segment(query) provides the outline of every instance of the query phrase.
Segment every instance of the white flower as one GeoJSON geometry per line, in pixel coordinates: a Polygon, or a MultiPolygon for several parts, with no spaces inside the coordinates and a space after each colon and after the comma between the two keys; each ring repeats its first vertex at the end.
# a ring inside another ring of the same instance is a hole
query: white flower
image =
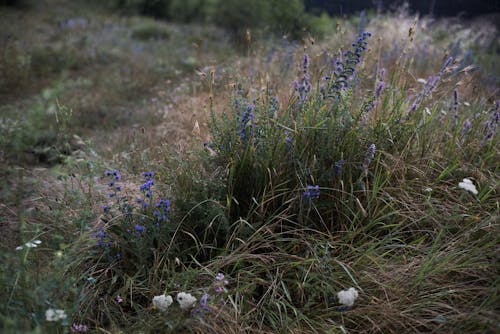
{"type": "Polygon", "coordinates": [[[28,242],[23,245],[19,246],[16,247],[16,250],[22,250],[24,247],[29,248],[36,248],[39,244],[43,243],[39,240],[36,240],[28,242]]]}
{"type": "Polygon", "coordinates": [[[60,309],[57,309],[55,310],[51,308],[46,310],[45,315],[47,321],[56,321],[63,320],[67,318],[67,316],[64,310],[60,309]]]}
{"type": "Polygon", "coordinates": [[[459,182],[458,186],[463,189],[469,191],[475,195],[479,194],[475,186],[470,179],[466,178],[465,178],[461,181],[463,182],[459,182]]]}
{"type": "Polygon", "coordinates": [[[47,309],[45,313],[46,321],[57,321],[56,314],[54,309],[47,309]]]}
{"type": "Polygon", "coordinates": [[[64,310],[58,309],[56,311],[55,309],[56,316],[58,319],[59,320],[63,320],[67,318],[67,316],[64,310]]]}
{"type": "Polygon", "coordinates": [[[427,187],[423,190],[428,193],[429,193],[433,191],[433,189],[429,187],[427,187]]]}
{"type": "Polygon", "coordinates": [[[153,299],[153,306],[161,311],[166,311],[173,302],[172,296],[163,294],[164,295],[155,296],[153,299]]]}
{"type": "Polygon", "coordinates": [[[352,287],[347,290],[343,290],[337,293],[337,296],[339,300],[340,304],[350,307],[354,305],[354,303],[358,296],[358,291],[354,288],[352,287]]]}
{"type": "Polygon", "coordinates": [[[182,292],[178,293],[176,298],[182,310],[187,310],[193,307],[197,300],[197,299],[190,294],[188,293],[187,293],[182,292]]]}

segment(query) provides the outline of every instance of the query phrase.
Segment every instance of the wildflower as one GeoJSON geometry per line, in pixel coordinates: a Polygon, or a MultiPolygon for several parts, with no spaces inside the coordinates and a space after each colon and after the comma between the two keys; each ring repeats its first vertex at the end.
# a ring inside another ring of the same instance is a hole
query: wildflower
{"type": "Polygon", "coordinates": [[[279,110],[280,106],[278,96],[275,96],[271,98],[269,105],[268,113],[271,118],[275,118],[276,116],[276,112],[279,110]]]}
{"type": "Polygon", "coordinates": [[[141,233],[145,231],[146,227],[138,224],[135,224],[134,228],[136,232],[137,235],[141,235],[141,233]]]}
{"type": "Polygon", "coordinates": [[[216,287],[215,291],[218,293],[222,293],[224,291],[223,287],[219,286],[217,287],[216,287]]]}
{"type": "Polygon", "coordinates": [[[467,135],[470,131],[472,127],[472,124],[470,120],[468,119],[466,119],[463,123],[461,132],[462,138],[463,141],[467,135]]]}
{"type": "Polygon", "coordinates": [[[335,163],[335,174],[339,175],[342,171],[342,167],[345,162],[345,161],[346,160],[342,159],[336,162],[335,163]]]}
{"type": "Polygon", "coordinates": [[[247,103],[245,108],[241,116],[239,126],[239,133],[241,140],[245,143],[253,136],[254,120],[255,116],[254,115],[255,104],[247,103]]]}
{"type": "Polygon", "coordinates": [[[354,288],[352,287],[347,290],[343,290],[337,293],[337,297],[339,301],[339,303],[346,306],[351,307],[353,306],[355,301],[358,297],[358,291],[354,288]]]}
{"type": "Polygon", "coordinates": [[[365,171],[365,175],[367,175],[368,171],[368,167],[371,162],[375,156],[376,148],[375,144],[372,143],[369,147],[366,153],[365,159],[363,163],[363,170],[365,171]]]}
{"type": "Polygon", "coordinates": [[[121,175],[118,170],[115,169],[112,173],[115,179],[115,180],[119,180],[121,179],[121,175]]]}
{"type": "Polygon", "coordinates": [[[353,49],[345,51],[343,55],[341,51],[334,62],[336,68],[324,79],[328,82],[327,87],[322,89],[323,95],[324,98],[331,97],[335,99],[339,98],[342,90],[349,88],[350,84],[355,73],[355,66],[361,62],[362,54],[366,51],[368,43],[367,41],[370,36],[371,38],[371,33],[363,31],[352,45],[353,49]]]}
{"type": "Polygon", "coordinates": [[[319,186],[317,185],[313,186],[311,185],[307,185],[307,189],[308,190],[304,191],[303,196],[311,201],[313,200],[311,199],[319,198],[320,193],[319,186]]]}
{"type": "Polygon", "coordinates": [[[163,294],[164,295],[155,296],[153,299],[153,306],[161,311],[166,311],[170,306],[173,302],[172,296],[163,294]]]}
{"type": "Polygon", "coordinates": [[[64,320],[68,317],[67,316],[64,310],[60,309],[53,309],[51,308],[46,310],[45,315],[47,321],[55,321],[64,320]]]}
{"type": "Polygon", "coordinates": [[[218,273],[215,278],[217,281],[221,281],[224,280],[225,277],[223,273],[218,273]]]}
{"type": "MultiPolygon", "coordinates": [[[[453,57],[449,57],[445,62],[442,67],[440,71],[434,75],[432,75],[426,80],[424,85],[421,91],[417,95],[407,111],[406,112],[406,117],[407,117],[420,106],[424,99],[430,96],[437,86],[445,72],[447,68],[451,65],[453,61],[453,57]]],[[[418,79],[418,82],[422,82],[421,79],[418,79]]]]}
{"type": "MultiPolygon", "coordinates": [[[[116,299],[117,303],[122,303],[123,301],[122,297],[119,295],[117,295],[116,299]]],[[[116,255],[119,256],[119,253],[116,255]]]]}
{"type": "Polygon", "coordinates": [[[198,306],[192,310],[192,314],[203,314],[208,311],[210,311],[210,307],[208,306],[208,302],[209,294],[206,294],[205,292],[201,298],[198,306]]]}
{"type": "Polygon", "coordinates": [[[458,186],[463,189],[472,193],[475,195],[479,194],[475,186],[470,179],[466,178],[465,178],[461,181],[463,182],[459,182],[458,186]]]}
{"type": "Polygon", "coordinates": [[[308,98],[307,94],[311,91],[312,87],[308,68],[309,68],[310,59],[308,54],[305,54],[303,59],[302,72],[302,77],[300,81],[296,80],[294,82],[295,91],[298,97],[299,105],[303,104],[308,98]]]}
{"type": "Polygon", "coordinates": [[[188,293],[187,293],[182,292],[178,293],[176,298],[182,310],[187,310],[193,307],[195,304],[197,300],[197,299],[190,294],[188,293]]]}
{"type": "Polygon", "coordinates": [[[81,324],[73,323],[71,327],[72,332],[87,332],[88,330],[88,329],[87,325],[81,324]]]}
{"type": "Polygon", "coordinates": [[[482,141],[482,145],[484,145],[488,142],[492,140],[495,136],[497,132],[498,124],[500,121],[500,100],[497,100],[495,109],[493,109],[489,118],[485,123],[484,126],[484,133],[485,133],[484,137],[482,141]]]}
{"type": "Polygon", "coordinates": [[[29,242],[28,242],[23,245],[19,246],[16,247],[15,250],[21,250],[26,247],[27,248],[35,248],[40,244],[43,242],[40,240],[34,240],[29,242]]]}

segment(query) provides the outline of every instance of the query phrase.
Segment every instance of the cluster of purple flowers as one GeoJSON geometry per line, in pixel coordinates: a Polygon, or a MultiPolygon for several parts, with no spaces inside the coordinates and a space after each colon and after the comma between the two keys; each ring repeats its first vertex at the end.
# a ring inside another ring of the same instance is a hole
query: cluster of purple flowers
{"type": "Polygon", "coordinates": [[[437,86],[445,72],[452,64],[454,60],[453,56],[446,59],[446,60],[442,67],[438,73],[429,77],[423,87],[419,94],[416,96],[414,101],[410,106],[405,115],[408,116],[419,107],[423,100],[430,96],[437,86]]]}
{"type": "Polygon", "coordinates": [[[170,206],[170,200],[166,199],[160,199],[158,203],[156,204],[156,208],[153,213],[157,220],[166,221],[167,219],[167,213],[169,212],[170,206]]]}
{"type": "Polygon", "coordinates": [[[255,114],[254,116],[255,105],[251,103],[245,103],[243,107],[243,111],[241,114],[239,124],[239,135],[243,143],[247,143],[253,136],[254,132],[254,122],[255,114]]]}
{"type": "Polygon", "coordinates": [[[293,138],[289,131],[284,131],[285,138],[284,139],[285,148],[286,148],[289,153],[292,149],[293,145],[293,138]]]}
{"type": "Polygon", "coordinates": [[[137,223],[134,226],[134,230],[136,234],[136,235],[141,236],[144,231],[146,230],[146,227],[137,223]]]}
{"type": "Polygon", "coordinates": [[[337,175],[341,174],[343,165],[344,165],[345,161],[346,160],[342,159],[336,162],[335,163],[335,174],[337,174],[337,175]]]}
{"type": "Polygon", "coordinates": [[[271,118],[274,118],[276,113],[279,111],[279,107],[280,107],[279,103],[278,96],[274,96],[270,99],[269,104],[269,106],[268,113],[271,118]]]}
{"type": "Polygon", "coordinates": [[[88,330],[88,326],[84,324],[73,323],[71,327],[71,331],[74,332],[87,332],[88,330]]]}
{"type": "Polygon", "coordinates": [[[111,255],[112,250],[111,249],[111,248],[113,244],[110,238],[103,228],[98,230],[98,231],[93,234],[93,237],[97,239],[97,246],[101,248],[108,257],[109,261],[112,261],[121,257],[121,253],[117,252],[113,255],[111,255]]]}
{"type": "Polygon", "coordinates": [[[320,194],[319,185],[307,185],[306,189],[307,190],[303,192],[303,197],[307,199],[311,202],[314,198],[315,199],[319,198],[320,194]]]}
{"type": "MultiPolygon", "coordinates": [[[[116,182],[120,180],[121,180],[121,175],[118,170],[117,171],[116,169],[112,171],[108,170],[105,171],[105,176],[110,177],[111,179],[109,183],[108,181],[108,186],[110,189],[109,197],[116,197],[118,192],[122,190],[121,186],[116,182]]],[[[103,209],[105,209],[106,210],[107,209],[103,207],[103,209]]]]}
{"type": "Polygon", "coordinates": [[[365,105],[363,109],[363,113],[361,119],[363,123],[365,122],[368,116],[375,108],[380,99],[382,92],[385,87],[385,83],[384,79],[385,73],[385,69],[381,69],[378,73],[374,93],[372,97],[370,99],[365,105]]]}
{"type": "MultiPolygon", "coordinates": [[[[197,315],[203,315],[206,313],[212,311],[208,303],[210,296],[208,293],[202,294],[202,296],[198,305],[192,310],[192,314],[197,315]]],[[[215,291],[217,294],[221,294],[226,286],[229,285],[229,281],[225,277],[224,273],[218,273],[216,276],[211,288],[215,287],[215,291]]],[[[217,297],[217,295],[214,296],[217,297]]]]}
{"type": "Polygon", "coordinates": [[[372,36],[372,34],[368,32],[363,32],[352,45],[352,50],[345,51],[343,55],[340,51],[339,55],[334,62],[334,70],[329,75],[325,76],[326,86],[321,87],[324,98],[331,98],[338,99],[342,90],[347,88],[350,86],[350,82],[354,75],[356,65],[360,63],[363,53],[366,51],[368,43],[368,38],[372,36]]]}
{"type": "Polygon", "coordinates": [[[94,236],[97,240],[97,245],[100,247],[109,247],[111,244],[111,242],[107,241],[107,236],[106,232],[102,229],[101,229],[94,233],[94,236]]]}
{"type": "Polygon", "coordinates": [[[309,69],[310,59],[308,54],[305,54],[303,59],[302,66],[302,77],[298,80],[294,81],[294,87],[296,94],[298,97],[298,104],[301,105],[308,100],[308,93],[312,90],[312,85],[310,79],[309,69]]]}
{"type": "Polygon", "coordinates": [[[368,167],[375,156],[376,151],[376,147],[375,144],[372,143],[368,148],[368,150],[367,150],[363,164],[363,169],[366,176],[368,173],[368,167]]]}
{"type": "Polygon", "coordinates": [[[484,127],[484,136],[482,142],[483,146],[484,145],[492,140],[495,136],[497,132],[498,128],[498,124],[500,121],[500,100],[496,100],[495,107],[491,112],[489,119],[485,122],[484,127]]]}
{"type": "MultiPolygon", "coordinates": [[[[140,186],[140,190],[144,193],[146,198],[151,198],[152,194],[152,192],[151,187],[155,184],[154,177],[154,172],[150,171],[148,172],[143,172],[142,174],[145,178],[145,182],[140,186]]],[[[143,207],[147,207],[147,203],[143,203],[143,207]]],[[[140,199],[138,199],[138,203],[140,203],[143,201],[140,199]]]]}

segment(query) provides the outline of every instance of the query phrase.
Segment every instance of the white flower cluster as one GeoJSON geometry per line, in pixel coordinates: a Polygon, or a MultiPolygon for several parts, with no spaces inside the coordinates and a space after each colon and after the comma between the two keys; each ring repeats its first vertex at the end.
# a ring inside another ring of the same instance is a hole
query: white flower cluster
{"type": "Polygon", "coordinates": [[[340,304],[350,307],[352,307],[353,306],[355,301],[358,297],[358,291],[354,288],[352,287],[347,290],[343,290],[337,293],[337,296],[339,300],[340,304]]]}
{"type": "MultiPolygon", "coordinates": [[[[194,307],[195,303],[196,303],[197,299],[188,293],[181,292],[177,294],[176,299],[180,306],[184,310],[188,310],[194,307]]],[[[166,311],[170,307],[173,302],[173,298],[169,295],[162,294],[164,295],[155,296],[153,299],[153,304],[155,308],[161,311],[166,311]]]]}
{"type": "Polygon", "coordinates": [[[16,250],[22,250],[24,247],[29,248],[35,248],[40,244],[43,242],[40,240],[36,240],[28,242],[23,245],[16,247],[16,250]]]}
{"type": "Polygon", "coordinates": [[[463,189],[472,193],[475,195],[479,194],[475,186],[470,179],[466,178],[465,178],[461,181],[463,182],[459,182],[458,186],[463,189]]]}
{"type": "Polygon", "coordinates": [[[190,294],[188,293],[187,293],[182,292],[178,293],[176,298],[182,310],[187,310],[191,308],[194,307],[195,303],[196,303],[197,299],[190,294]]]}
{"type": "Polygon", "coordinates": [[[68,317],[67,316],[64,310],[60,309],[54,309],[50,308],[46,310],[45,315],[47,321],[55,321],[64,320],[68,317]]]}
{"type": "Polygon", "coordinates": [[[173,302],[172,296],[163,294],[164,295],[155,296],[153,299],[153,306],[161,311],[166,311],[173,302]]]}

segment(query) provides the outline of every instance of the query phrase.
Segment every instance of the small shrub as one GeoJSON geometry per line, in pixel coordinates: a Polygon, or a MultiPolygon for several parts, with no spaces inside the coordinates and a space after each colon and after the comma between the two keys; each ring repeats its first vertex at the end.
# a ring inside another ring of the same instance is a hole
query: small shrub
{"type": "Polygon", "coordinates": [[[158,40],[169,39],[171,35],[170,31],[166,27],[159,23],[153,22],[147,22],[135,27],[132,31],[131,37],[138,40],[158,40]]]}

